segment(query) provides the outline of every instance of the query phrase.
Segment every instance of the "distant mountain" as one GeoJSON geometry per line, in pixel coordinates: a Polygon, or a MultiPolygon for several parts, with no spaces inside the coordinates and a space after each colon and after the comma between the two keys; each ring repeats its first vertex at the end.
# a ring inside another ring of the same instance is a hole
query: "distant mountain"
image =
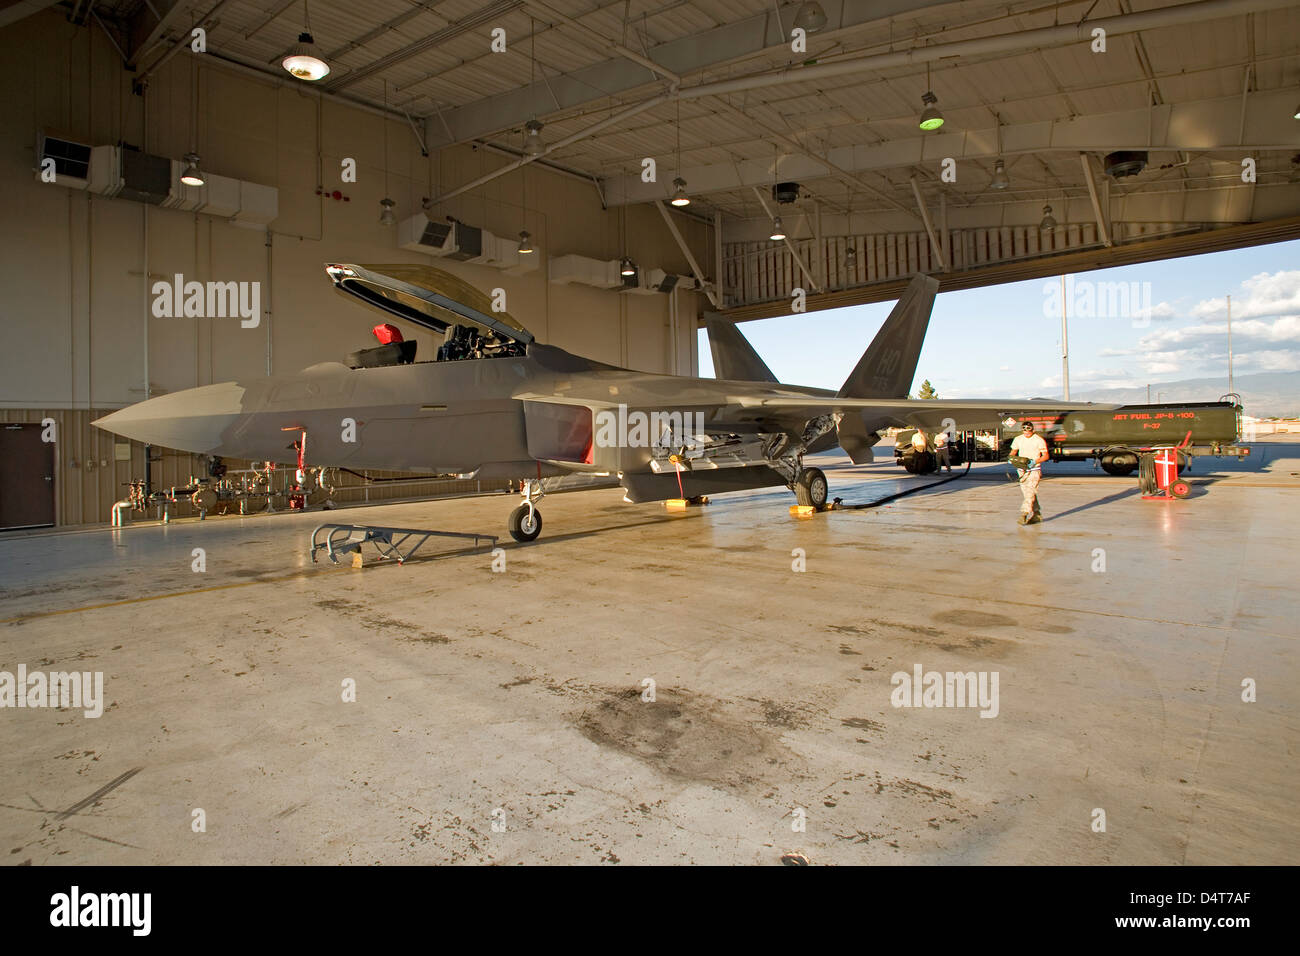
{"type": "MultiPolygon", "coordinates": [[[[1255,417],[1300,417],[1300,372],[1266,372],[1234,376],[1234,388],[1241,395],[1245,413],[1255,417]]],[[[1214,401],[1227,391],[1226,376],[1170,382],[1151,383],[1151,403],[1156,402],[1158,392],[1163,402],[1191,402],[1214,401]]],[[[1071,398],[1077,400],[1130,404],[1146,404],[1148,391],[1144,386],[1103,389],[1072,393],[1071,398]]]]}

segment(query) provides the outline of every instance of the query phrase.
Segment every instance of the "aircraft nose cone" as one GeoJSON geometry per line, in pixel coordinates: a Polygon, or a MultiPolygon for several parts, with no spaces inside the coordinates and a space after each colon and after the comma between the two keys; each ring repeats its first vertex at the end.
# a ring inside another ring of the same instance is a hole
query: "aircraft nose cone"
{"type": "Polygon", "coordinates": [[[197,453],[210,453],[222,445],[224,434],[241,418],[244,389],[233,381],[190,389],[150,399],[112,413],[92,422],[94,426],[140,442],[197,453]]]}

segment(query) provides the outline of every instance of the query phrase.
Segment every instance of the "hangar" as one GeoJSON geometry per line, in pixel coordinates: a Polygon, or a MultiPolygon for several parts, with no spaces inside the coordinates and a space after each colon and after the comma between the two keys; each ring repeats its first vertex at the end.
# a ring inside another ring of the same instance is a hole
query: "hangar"
{"type": "MultiPolygon", "coordinates": [[[[1216,509],[1141,507],[1129,486],[1063,467],[1053,490],[1070,527],[1005,551],[1004,488],[992,479],[909,497],[880,510],[791,518],[783,490],[756,490],[675,512],[608,487],[553,499],[564,526],[551,538],[401,563],[324,564],[307,544],[326,498],[351,525],[500,536],[501,495],[532,476],[357,467],[304,486],[315,443],[289,420],[280,466],[136,440],[90,424],[138,402],[333,363],[374,347],[373,316],[339,293],[339,263],[401,276],[426,266],[488,298],[535,340],[607,365],[661,375],[697,376],[700,327],[898,299],[918,273],[946,292],[1300,239],[1300,10],[1285,0],[766,3],[563,0],[316,2],[20,0],[2,6],[4,362],[0,385],[0,517],[6,662],[34,673],[100,668],[102,717],[65,720],[76,708],[5,715],[5,749],[22,755],[6,805],[39,791],[39,807],[0,811],[14,853],[34,862],[779,862],[1296,862],[1286,731],[1298,703],[1292,690],[1247,703],[1242,683],[1294,672],[1294,591],[1281,558],[1300,522],[1284,443],[1266,468],[1214,463],[1216,509]],[[898,707],[890,674],[1000,675],[1002,706],[973,711],[898,707]],[[149,821],[179,819],[186,838],[158,840],[149,821]]],[[[834,495],[871,496],[896,474],[827,453],[834,495]]],[[[430,359],[451,340],[374,293],[411,350],[430,359]]]]}

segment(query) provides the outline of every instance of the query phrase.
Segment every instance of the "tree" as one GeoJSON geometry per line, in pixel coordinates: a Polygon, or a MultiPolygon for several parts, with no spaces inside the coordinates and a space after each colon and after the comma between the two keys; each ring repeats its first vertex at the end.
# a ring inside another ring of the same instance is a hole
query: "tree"
{"type": "Polygon", "coordinates": [[[927,379],[922,382],[917,398],[924,399],[938,399],[938,391],[934,389],[930,381],[927,379]]]}

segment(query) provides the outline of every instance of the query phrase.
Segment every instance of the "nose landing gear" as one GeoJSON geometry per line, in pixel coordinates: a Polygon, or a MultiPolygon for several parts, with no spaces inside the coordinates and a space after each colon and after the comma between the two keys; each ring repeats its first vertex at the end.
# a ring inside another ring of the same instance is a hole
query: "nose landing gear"
{"type": "Polygon", "coordinates": [[[536,507],[535,502],[544,496],[540,480],[527,480],[521,483],[523,502],[513,510],[508,519],[508,530],[513,539],[520,542],[531,542],[539,536],[542,526],[540,511],[536,507]]]}

